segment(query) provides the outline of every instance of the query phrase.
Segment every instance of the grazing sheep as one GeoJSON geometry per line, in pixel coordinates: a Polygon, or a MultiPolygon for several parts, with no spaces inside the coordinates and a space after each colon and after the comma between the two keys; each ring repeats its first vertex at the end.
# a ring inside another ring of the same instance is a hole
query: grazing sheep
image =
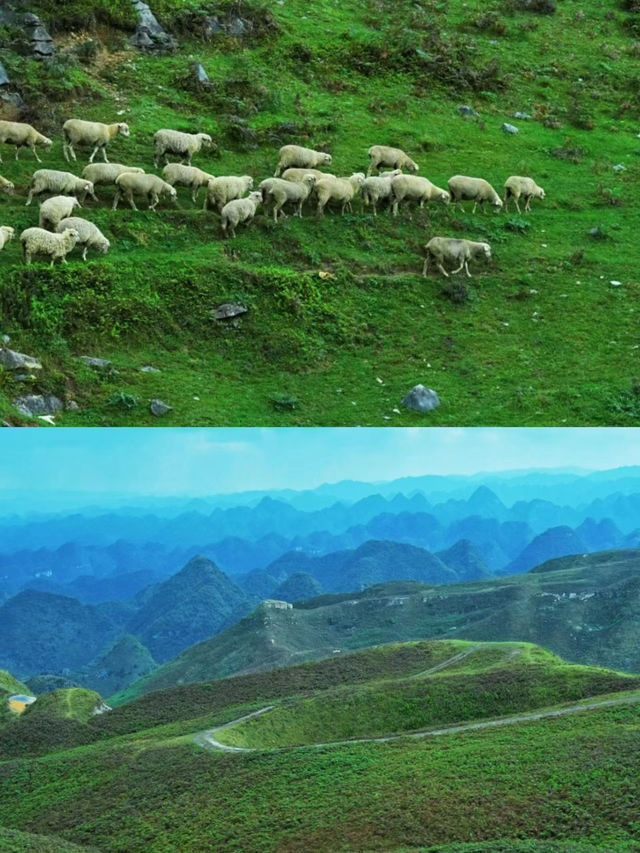
{"type": "Polygon", "coordinates": [[[324,208],[328,202],[336,202],[341,204],[341,212],[342,216],[347,208],[351,212],[351,201],[363,186],[365,179],[364,173],[355,173],[347,178],[324,178],[316,182],[315,186],[317,201],[317,213],[322,216],[324,213],[324,208]]]}
{"type": "Polygon", "coordinates": [[[133,195],[145,196],[149,203],[149,210],[155,210],[160,198],[166,197],[174,203],[177,203],[177,191],[169,184],[156,175],[124,172],[115,181],[117,189],[112,206],[113,211],[117,208],[119,202],[123,197],[127,200],[133,210],[137,210],[133,195]]]}
{"type": "Polygon", "coordinates": [[[290,181],[279,178],[269,178],[261,182],[260,187],[263,202],[272,201],[272,211],[274,222],[278,222],[278,215],[284,216],[283,206],[288,203],[295,205],[294,216],[302,217],[302,206],[311,193],[316,183],[316,176],[308,172],[301,181],[290,181]]]}
{"type": "Polygon", "coordinates": [[[301,168],[287,168],[282,174],[282,179],[297,182],[301,182],[306,175],[313,174],[317,181],[325,177],[330,178],[335,176],[329,173],[310,168],[309,169],[301,168]]]}
{"type": "Polygon", "coordinates": [[[236,176],[219,176],[208,182],[206,189],[203,210],[207,210],[211,206],[215,208],[220,212],[225,205],[229,202],[241,198],[247,192],[253,188],[253,177],[244,175],[240,177],[236,176]]]}
{"type": "Polygon", "coordinates": [[[392,147],[380,145],[375,145],[369,148],[368,153],[370,160],[367,176],[370,176],[373,170],[379,170],[381,166],[385,166],[393,170],[397,169],[406,170],[413,173],[419,170],[418,166],[405,152],[400,149],[392,147]]]}
{"type": "Polygon", "coordinates": [[[373,208],[373,214],[377,217],[377,204],[381,201],[390,199],[391,195],[391,178],[401,175],[401,170],[394,170],[383,175],[367,177],[364,182],[362,189],[362,195],[364,203],[367,207],[370,203],[373,208]]]}
{"type": "Polygon", "coordinates": [[[497,208],[501,208],[503,203],[499,196],[491,185],[483,179],[457,175],[451,178],[448,182],[451,197],[451,201],[459,203],[464,200],[473,200],[474,204],[472,212],[474,213],[479,203],[484,212],[484,203],[488,202],[493,206],[497,208]]]}
{"type": "Polygon", "coordinates": [[[140,174],[144,174],[145,170],[138,167],[131,167],[120,164],[108,163],[99,163],[86,166],[82,172],[83,177],[96,185],[113,185],[119,175],[125,172],[140,174]]]}
{"type": "Polygon", "coordinates": [[[31,263],[32,256],[39,254],[48,255],[51,259],[50,267],[53,267],[55,259],[60,259],[62,263],[67,263],[66,256],[74,247],[78,239],[78,232],[73,229],[67,229],[62,233],[53,233],[38,227],[32,227],[23,231],[20,236],[24,259],[27,265],[31,263]]]}
{"type": "Polygon", "coordinates": [[[40,205],[39,226],[48,230],[54,231],[60,221],[72,215],[75,207],[82,207],[78,199],[73,196],[60,195],[52,197],[46,200],[40,205]]]}
{"type": "Polygon", "coordinates": [[[104,161],[108,162],[106,151],[107,144],[118,135],[129,137],[130,133],[128,125],[124,123],[105,124],[98,122],[75,119],[68,119],[63,126],[63,152],[65,159],[69,162],[69,154],[75,162],[76,157],[73,145],[94,146],[88,162],[92,163],[97,152],[101,149],[104,161]]]}
{"type": "Polygon", "coordinates": [[[223,208],[221,212],[222,219],[221,223],[223,234],[234,238],[236,235],[235,230],[238,224],[243,222],[247,222],[253,219],[258,207],[262,202],[262,194],[260,191],[250,192],[248,197],[239,199],[235,199],[227,203],[223,208]]]}
{"type": "Polygon", "coordinates": [[[425,202],[438,201],[449,205],[450,197],[448,192],[436,186],[428,179],[412,175],[401,174],[391,179],[391,196],[394,217],[398,215],[398,206],[401,201],[418,201],[422,209],[425,202]]]}
{"type": "Polygon", "coordinates": [[[198,168],[177,163],[173,163],[165,166],[162,173],[166,181],[172,186],[179,185],[188,187],[192,189],[192,201],[196,203],[199,190],[202,186],[206,187],[209,181],[214,179],[214,176],[198,168]]]}
{"type": "Polygon", "coordinates": [[[9,226],[0,226],[0,250],[10,241],[14,238],[14,229],[9,226]]]}
{"type": "Polygon", "coordinates": [[[10,181],[1,176],[0,177],[0,191],[4,192],[8,194],[13,195],[14,191],[14,184],[10,181]]]}
{"type": "Polygon", "coordinates": [[[280,147],[278,164],[274,173],[274,177],[279,177],[282,171],[291,167],[297,167],[307,169],[313,169],[319,166],[331,165],[332,159],[330,154],[291,144],[280,147]]]}
{"type": "MultiPolygon", "coordinates": [[[[22,123],[2,120],[0,123],[0,143],[12,144],[16,146],[15,160],[18,160],[19,150],[23,147],[29,148],[33,153],[38,162],[42,162],[38,156],[36,149],[36,145],[41,145],[48,149],[52,144],[52,140],[42,135],[30,125],[22,123]]],[[[3,159],[0,155],[0,163],[3,159]]]]}
{"type": "Polygon", "coordinates": [[[76,176],[68,172],[46,169],[41,169],[34,173],[29,184],[29,190],[26,205],[31,204],[33,197],[44,193],[74,195],[79,196],[81,203],[85,201],[87,194],[97,201],[92,182],[76,176]]]}
{"type": "Polygon", "coordinates": [[[203,133],[191,134],[169,129],[161,129],[155,133],[154,138],[155,147],[154,162],[157,168],[160,164],[160,158],[164,156],[165,164],[168,163],[168,154],[180,156],[185,165],[191,165],[191,158],[203,148],[210,148],[213,140],[209,134],[203,133]]]}
{"type": "Polygon", "coordinates": [[[56,228],[56,233],[62,233],[66,230],[70,229],[78,232],[78,237],[76,245],[83,248],[82,257],[84,261],[86,261],[88,249],[94,249],[99,252],[105,254],[110,247],[110,242],[93,223],[79,217],[70,217],[61,221],[56,228]]]}
{"type": "Polygon", "coordinates": [[[522,197],[525,199],[525,212],[530,211],[530,202],[532,198],[545,199],[545,191],[535,183],[533,179],[527,177],[517,176],[510,176],[505,183],[504,203],[505,211],[508,211],[508,202],[511,197],[515,202],[518,213],[520,213],[519,198],[522,197]]]}
{"type": "Polygon", "coordinates": [[[422,274],[426,278],[430,257],[434,260],[439,270],[446,277],[450,277],[443,265],[445,261],[451,264],[460,264],[457,268],[452,270],[450,274],[457,274],[464,267],[468,277],[471,277],[468,267],[468,262],[473,259],[485,258],[491,260],[491,246],[485,242],[476,242],[463,239],[434,237],[424,247],[425,257],[422,274]]]}

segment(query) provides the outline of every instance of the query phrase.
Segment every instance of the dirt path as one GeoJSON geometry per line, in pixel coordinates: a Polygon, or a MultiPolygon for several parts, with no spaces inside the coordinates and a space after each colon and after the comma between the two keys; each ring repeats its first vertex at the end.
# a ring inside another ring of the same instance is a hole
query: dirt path
{"type": "Polygon", "coordinates": [[[428,669],[409,677],[413,679],[419,678],[433,674],[452,665],[465,658],[477,650],[478,646],[474,646],[462,652],[461,652],[442,662],[428,669]]]}
{"type": "MultiPolygon", "coordinates": [[[[382,743],[404,738],[421,738],[477,730],[523,722],[563,716],[584,711],[619,705],[640,703],[640,693],[632,696],[615,699],[598,701],[552,710],[546,710],[513,716],[496,718],[475,723],[469,723],[408,733],[398,734],[381,737],[355,739],[303,745],[296,748],[316,748],[364,743],[382,743]]],[[[231,752],[250,752],[261,751],[257,748],[246,748],[229,746],[215,740],[215,734],[233,725],[271,710],[275,706],[268,706],[257,711],[232,721],[224,725],[195,735],[195,742],[205,748],[213,748],[231,752]]],[[[293,747],[283,747],[279,749],[290,749],[293,747]]]]}

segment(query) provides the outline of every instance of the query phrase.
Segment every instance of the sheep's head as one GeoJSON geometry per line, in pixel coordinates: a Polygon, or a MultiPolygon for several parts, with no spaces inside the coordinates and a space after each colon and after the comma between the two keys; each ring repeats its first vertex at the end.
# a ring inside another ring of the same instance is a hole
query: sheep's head
{"type": "Polygon", "coordinates": [[[117,128],[117,133],[126,137],[130,137],[130,133],[129,126],[125,123],[118,123],[117,128]]]}
{"type": "Polygon", "coordinates": [[[310,173],[304,175],[302,179],[302,183],[312,188],[313,188],[316,182],[316,176],[310,173]]]}
{"type": "Polygon", "coordinates": [[[327,153],[323,153],[319,159],[318,165],[330,165],[332,162],[332,157],[331,155],[327,153]]]}
{"type": "Polygon", "coordinates": [[[406,164],[405,165],[408,170],[409,171],[413,173],[418,172],[419,168],[418,164],[413,161],[409,159],[408,159],[406,164]]]}
{"type": "Polygon", "coordinates": [[[80,185],[80,192],[84,199],[85,195],[90,195],[93,199],[97,201],[97,198],[95,194],[94,187],[93,183],[89,181],[83,181],[80,185]]]}
{"type": "Polygon", "coordinates": [[[350,176],[349,181],[353,184],[356,189],[361,189],[365,182],[366,178],[365,174],[361,172],[355,173],[350,176]]]}
{"type": "Polygon", "coordinates": [[[249,176],[243,176],[243,179],[247,190],[252,189],[254,185],[253,177],[249,176]]]}
{"type": "Polygon", "coordinates": [[[535,196],[540,199],[544,199],[545,197],[545,191],[541,187],[537,187],[536,191],[535,196]]]}
{"type": "Polygon", "coordinates": [[[78,241],[79,237],[79,233],[76,229],[72,228],[66,228],[63,233],[63,236],[69,244],[74,245],[78,241]]]}
{"type": "Polygon", "coordinates": [[[503,204],[503,202],[499,195],[496,193],[492,199],[491,203],[494,207],[498,209],[502,208],[503,204]]]}
{"type": "Polygon", "coordinates": [[[72,209],[76,208],[77,207],[81,208],[82,206],[80,202],[75,196],[72,200],[71,205],[72,209]]]}
{"type": "Polygon", "coordinates": [[[46,137],[42,137],[41,143],[46,149],[50,148],[53,143],[52,140],[46,137]]]}
{"type": "Polygon", "coordinates": [[[481,251],[487,261],[491,259],[491,249],[490,244],[486,243],[487,242],[483,242],[479,244],[481,247],[481,251]]]}
{"type": "Polygon", "coordinates": [[[15,234],[14,228],[9,226],[2,226],[2,230],[5,236],[5,241],[9,241],[13,239],[15,234]]]}
{"type": "Polygon", "coordinates": [[[203,147],[207,148],[211,147],[213,143],[212,138],[209,134],[199,133],[197,135],[201,142],[203,147]]]}
{"type": "Polygon", "coordinates": [[[252,201],[255,205],[262,203],[262,191],[254,191],[249,194],[248,199],[252,201]]]}
{"type": "Polygon", "coordinates": [[[446,191],[442,190],[439,196],[438,195],[438,200],[447,205],[450,203],[451,199],[450,193],[446,191]]]}
{"type": "Polygon", "coordinates": [[[170,200],[174,203],[178,202],[177,201],[178,196],[177,191],[174,187],[168,187],[165,191],[170,200]]]}
{"type": "Polygon", "coordinates": [[[2,191],[13,196],[14,192],[14,184],[9,181],[4,181],[0,187],[2,191]]]}
{"type": "Polygon", "coordinates": [[[101,241],[99,245],[99,249],[101,253],[106,254],[110,247],[110,242],[107,238],[103,238],[105,239],[101,241]]]}

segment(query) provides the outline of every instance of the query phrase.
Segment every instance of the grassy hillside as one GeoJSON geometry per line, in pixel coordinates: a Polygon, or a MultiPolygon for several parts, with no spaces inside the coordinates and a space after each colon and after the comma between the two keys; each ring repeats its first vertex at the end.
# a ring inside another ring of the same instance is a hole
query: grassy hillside
{"type": "MultiPolygon", "coordinates": [[[[500,188],[510,174],[531,174],[548,192],[530,215],[488,215],[436,207],[374,218],[356,205],[353,214],[273,223],[261,216],[231,243],[221,241],[217,217],[195,208],[184,190],[177,210],[110,212],[110,190],[85,211],[113,241],[110,255],[60,269],[22,268],[16,241],[0,255],[2,328],[17,349],[42,357],[45,369],[32,388],[78,402],[80,408],[57,417],[64,425],[234,425],[425,424],[424,416],[399,408],[399,400],[418,381],[437,389],[443,405],[427,419],[429,424],[629,424],[639,417],[636,320],[639,206],[637,44],[620,1],[607,0],[585,13],[579,0],[562,0],[554,14],[533,14],[516,1],[400,3],[391,16],[374,0],[308,7],[300,0],[270,6],[251,0],[236,8],[251,30],[244,38],[221,35],[203,40],[203,13],[189,0],[159,0],[151,6],[180,43],[175,55],[146,56],[126,47],[133,24],[129,3],[65,4],[65,13],[48,0],[33,4],[51,24],[59,51],[53,64],[39,64],[3,49],[1,59],[27,99],[27,117],[56,138],[44,165],[63,169],[59,127],[68,116],[130,122],[132,138],[114,142],[110,158],[151,169],[152,133],[160,127],[212,132],[217,148],[196,163],[215,174],[250,173],[256,181],[272,174],[279,146],[292,142],[330,149],[337,174],[367,168],[367,148],[374,143],[398,144],[416,157],[423,174],[442,186],[453,173],[481,175],[500,188]],[[420,278],[420,247],[435,233],[490,241],[495,259],[468,282],[420,278]],[[242,302],[249,311],[231,323],[212,319],[211,310],[227,299],[242,302]],[[98,372],[76,360],[81,353],[111,358],[112,369],[98,372]],[[202,61],[212,86],[200,89],[191,82],[190,62],[202,61]],[[159,396],[175,408],[161,420],[150,415],[148,401],[159,396]],[[466,120],[457,110],[468,103],[479,115],[466,120]],[[501,132],[505,120],[519,126],[518,136],[501,132]],[[528,112],[530,120],[513,119],[515,111],[528,112]],[[140,373],[144,364],[162,372],[140,373]]],[[[23,207],[23,191],[35,164],[27,154],[16,164],[8,152],[1,172],[20,188],[17,197],[0,199],[1,221],[19,230],[35,222],[36,209],[23,207]]],[[[9,403],[18,389],[5,373],[0,387],[3,416],[18,420],[9,403]]],[[[239,13],[225,2],[216,7],[224,21],[239,13]]]]}
{"type": "Polygon", "coordinates": [[[573,662],[634,671],[640,670],[636,614],[640,593],[637,569],[640,551],[622,550],[556,559],[544,565],[541,570],[521,575],[431,587],[413,582],[386,583],[357,593],[323,596],[296,604],[291,611],[261,608],[226,631],[192,647],[125,690],[115,701],[122,701],[153,690],[245,672],[258,671],[329,656],[375,644],[429,638],[453,638],[483,641],[525,641],[540,643],[573,662]]]}
{"type": "MultiPolygon", "coordinates": [[[[489,850],[498,853],[593,853],[637,851],[635,803],[638,795],[638,751],[634,748],[640,716],[637,702],[583,709],[576,713],[438,737],[230,754],[201,748],[190,733],[233,720],[251,707],[248,690],[241,705],[234,687],[244,679],[234,678],[210,691],[212,707],[203,717],[196,704],[171,707],[170,693],[152,695],[130,705],[132,727],[126,737],[104,728],[100,743],[54,752],[40,758],[0,760],[0,771],[16,796],[0,801],[0,824],[7,828],[54,834],[75,843],[97,845],[101,851],[198,851],[209,849],[262,853],[268,851],[407,850],[424,849],[458,853],[489,850]],[[152,700],[166,720],[153,722],[144,709],[152,700]]],[[[262,676],[264,698],[285,710],[317,698],[319,707],[339,681],[356,693],[386,689],[392,696],[402,678],[423,686],[451,683],[451,696],[484,678],[484,691],[471,691],[465,713],[483,715],[482,705],[496,688],[496,673],[533,670],[541,677],[538,701],[554,703],[575,695],[637,685],[637,680],[614,673],[569,666],[543,650],[528,646],[488,646],[450,662],[451,668],[420,676],[419,667],[471,648],[469,644],[431,643],[373,649],[354,655],[351,672],[344,668],[347,660],[333,661],[335,686],[328,691],[327,661],[262,676]],[[295,699],[305,669],[308,697],[295,699]],[[319,693],[312,689],[314,670],[319,693]]],[[[526,682],[511,677],[510,708],[528,708],[534,699],[526,682]]],[[[359,735],[373,725],[380,706],[364,704],[359,735]]],[[[453,722],[459,709],[452,706],[438,718],[453,722]]],[[[616,699],[637,700],[638,690],[614,694],[616,699]]],[[[108,725],[109,713],[99,719],[108,725]]]]}
{"type": "Polygon", "coordinates": [[[0,828],[0,848],[7,853],[98,853],[97,847],[80,846],[64,840],[59,837],[47,836],[7,829],[0,828]]]}

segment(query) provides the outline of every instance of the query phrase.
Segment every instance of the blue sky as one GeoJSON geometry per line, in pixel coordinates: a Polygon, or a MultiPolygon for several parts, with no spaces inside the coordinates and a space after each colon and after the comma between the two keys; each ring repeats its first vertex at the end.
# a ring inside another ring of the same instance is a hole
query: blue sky
{"type": "Polygon", "coordinates": [[[422,474],[470,474],[478,472],[534,468],[570,467],[601,469],[640,464],[640,429],[622,428],[595,429],[544,428],[508,429],[415,428],[283,429],[92,429],[4,429],[0,446],[0,487],[4,491],[111,493],[147,496],[201,495],[259,489],[302,489],[345,479],[380,481],[422,474]]]}

